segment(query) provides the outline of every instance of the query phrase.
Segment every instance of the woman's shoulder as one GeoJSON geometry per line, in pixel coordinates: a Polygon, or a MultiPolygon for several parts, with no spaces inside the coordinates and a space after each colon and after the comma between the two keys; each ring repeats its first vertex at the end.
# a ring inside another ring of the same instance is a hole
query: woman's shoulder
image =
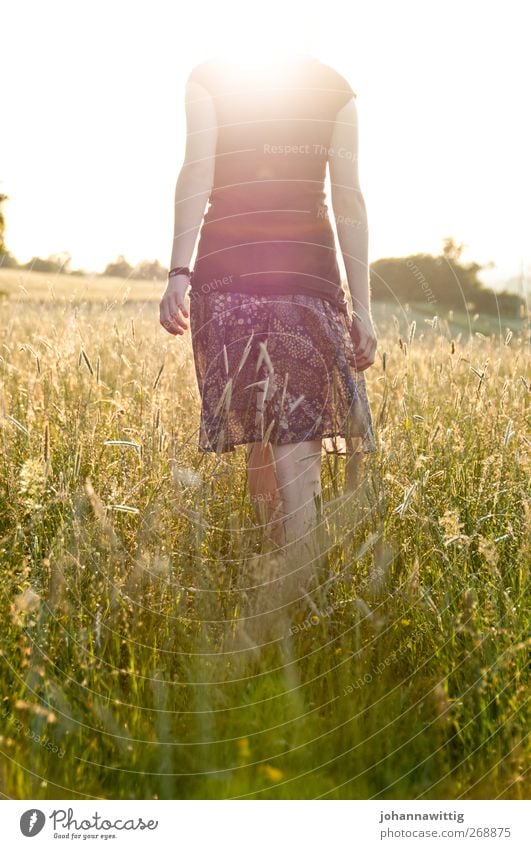
{"type": "Polygon", "coordinates": [[[210,90],[215,82],[219,70],[223,61],[221,57],[212,57],[195,64],[190,71],[188,77],[188,81],[196,81],[205,87],[210,90]]]}
{"type": "MultiPolygon", "coordinates": [[[[305,78],[311,82],[312,87],[322,92],[331,100],[336,111],[352,98],[357,96],[346,77],[333,67],[314,56],[307,54],[302,54],[302,64],[305,78]]],[[[231,84],[236,85],[242,82],[242,74],[237,72],[237,68],[232,68],[230,62],[218,55],[206,59],[193,66],[188,76],[188,81],[196,81],[204,87],[212,94],[216,94],[220,87],[230,88],[231,84]]]]}
{"type": "Polygon", "coordinates": [[[345,103],[350,99],[357,96],[346,76],[342,74],[332,66],[320,60],[316,60],[318,64],[319,72],[323,87],[327,89],[332,94],[337,95],[338,99],[345,103]]]}

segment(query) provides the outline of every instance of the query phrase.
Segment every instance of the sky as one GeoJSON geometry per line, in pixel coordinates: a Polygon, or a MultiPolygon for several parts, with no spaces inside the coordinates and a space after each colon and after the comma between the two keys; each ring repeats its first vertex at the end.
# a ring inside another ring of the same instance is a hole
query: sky
{"type": "Polygon", "coordinates": [[[184,85],[191,67],[210,56],[268,43],[308,51],[346,76],[357,95],[359,126],[359,172],[369,220],[369,260],[421,252],[440,253],[446,235],[465,244],[462,261],[495,264],[479,276],[489,286],[531,270],[530,227],[531,170],[528,163],[531,147],[529,96],[530,68],[526,2],[478,0],[364,0],[317,0],[204,0],[200,3],[123,0],[4,0],[2,12],[2,128],[0,134],[0,190],[11,198],[4,204],[7,247],[20,261],[65,251],[72,255],[71,267],[98,272],[122,253],[132,265],[144,259],[170,264],[175,183],[182,163],[185,140],[184,85]]]}

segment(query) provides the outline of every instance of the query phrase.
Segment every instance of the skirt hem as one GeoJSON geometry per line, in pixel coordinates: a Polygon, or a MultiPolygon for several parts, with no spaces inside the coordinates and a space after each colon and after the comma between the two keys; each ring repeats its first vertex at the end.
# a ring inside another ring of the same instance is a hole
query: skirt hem
{"type": "MultiPolygon", "coordinates": [[[[229,444],[225,447],[221,449],[204,445],[198,444],[197,449],[203,453],[216,453],[220,454],[234,452],[235,448],[242,445],[254,444],[255,441],[246,440],[242,439],[229,444]]],[[[322,434],[317,435],[310,440],[300,440],[303,441],[312,441],[339,438],[346,438],[345,433],[336,431],[327,431],[322,434]]],[[[373,443],[371,446],[363,447],[353,453],[359,453],[372,454],[378,452],[379,446],[373,443]]],[[[270,444],[279,444],[283,445],[290,444],[298,444],[295,440],[275,442],[270,444]]],[[[355,439],[359,439],[362,437],[348,437],[355,439]]],[[[332,453],[341,453],[339,452],[329,452],[332,453]]]]}

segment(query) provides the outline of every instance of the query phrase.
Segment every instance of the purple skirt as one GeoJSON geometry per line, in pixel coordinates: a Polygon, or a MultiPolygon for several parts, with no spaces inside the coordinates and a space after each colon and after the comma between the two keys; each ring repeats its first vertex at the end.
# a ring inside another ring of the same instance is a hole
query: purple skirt
{"type": "Polygon", "coordinates": [[[263,295],[226,292],[194,295],[190,299],[190,325],[196,373],[201,402],[198,450],[220,453],[233,451],[235,445],[255,442],[283,444],[339,437],[357,439],[360,452],[371,453],[377,450],[370,405],[367,397],[364,372],[356,372],[354,365],[354,349],[349,330],[349,318],[328,300],[303,294],[263,295]]]}

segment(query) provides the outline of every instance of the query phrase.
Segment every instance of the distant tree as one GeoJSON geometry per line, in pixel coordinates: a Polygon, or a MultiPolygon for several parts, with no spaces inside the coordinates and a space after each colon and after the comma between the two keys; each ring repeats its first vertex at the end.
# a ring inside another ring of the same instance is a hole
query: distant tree
{"type": "Polygon", "coordinates": [[[449,261],[458,262],[465,247],[464,243],[458,243],[451,237],[445,237],[443,240],[443,256],[449,261]]]}
{"type": "Polygon", "coordinates": [[[132,276],[137,279],[148,280],[164,280],[167,278],[168,270],[157,260],[152,261],[144,260],[136,265],[133,271],[132,276]]]}
{"type": "Polygon", "coordinates": [[[59,270],[59,273],[69,274],[70,272],[71,256],[69,252],[65,251],[53,254],[49,257],[49,261],[55,262],[59,270]]]}
{"type": "Polygon", "coordinates": [[[131,277],[134,268],[129,264],[123,255],[119,255],[116,261],[107,265],[101,276],[111,276],[128,278],[131,277]]]}
{"type": "Polygon", "coordinates": [[[8,269],[15,269],[20,267],[18,262],[14,256],[8,251],[4,250],[3,252],[0,252],[0,268],[8,269]]]}
{"type": "Polygon", "coordinates": [[[3,210],[2,205],[5,201],[9,199],[7,195],[0,193],[0,255],[6,251],[4,239],[5,227],[5,218],[3,210]]]}
{"type": "Polygon", "coordinates": [[[71,261],[70,253],[64,252],[50,255],[47,259],[34,256],[30,261],[19,267],[33,271],[58,274],[64,273],[69,274],[68,267],[71,261]]]}
{"type": "Polygon", "coordinates": [[[478,278],[479,271],[493,264],[481,265],[475,262],[463,264],[460,260],[464,245],[458,244],[451,238],[445,238],[442,255],[418,254],[405,257],[381,259],[371,264],[370,274],[371,296],[374,300],[386,300],[395,299],[401,303],[425,302],[441,308],[465,309],[469,311],[496,314],[500,312],[517,317],[520,312],[522,301],[520,295],[504,292],[499,294],[484,286],[478,278]]]}
{"type": "Polygon", "coordinates": [[[10,198],[5,194],[0,192],[0,268],[18,268],[18,263],[15,257],[6,249],[5,242],[5,216],[1,205],[10,198]]]}

